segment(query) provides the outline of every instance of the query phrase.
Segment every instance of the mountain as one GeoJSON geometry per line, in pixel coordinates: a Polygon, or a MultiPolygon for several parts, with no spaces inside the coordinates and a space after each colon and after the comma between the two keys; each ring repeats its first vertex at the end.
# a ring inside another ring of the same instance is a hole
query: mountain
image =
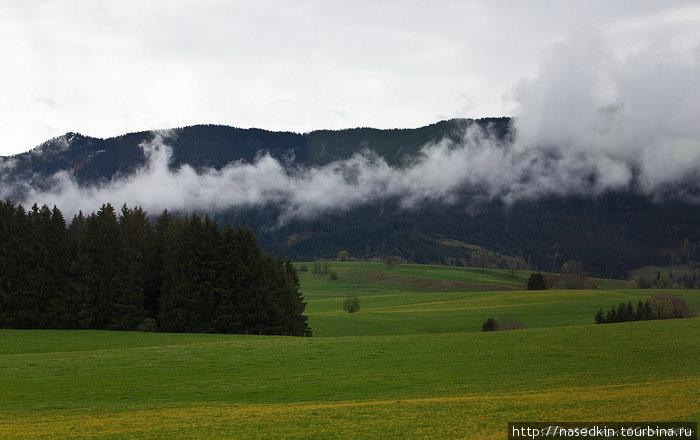
{"type": "MultiPolygon", "coordinates": [[[[232,199],[247,184],[246,201],[190,208],[213,216],[217,221],[252,227],[265,251],[295,260],[335,257],[340,250],[346,250],[354,257],[362,259],[395,254],[415,263],[472,264],[475,253],[486,253],[492,265],[505,266],[514,262],[542,270],[558,270],[568,259],[582,262],[590,275],[623,277],[633,268],[648,265],[693,264],[700,259],[700,206],[681,197],[644,194],[632,186],[595,191],[555,191],[512,200],[492,195],[477,182],[442,191],[439,185],[452,185],[451,175],[440,176],[439,170],[451,168],[449,152],[477,127],[496,148],[510,141],[512,132],[509,118],[491,118],[475,120],[453,119],[415,129],[384,130],[368,128],[302,133],[278,132],[213,125],[201,125],[161,131],[132,133],[104,140],[72,133],[50,140],[29,152],[0,159],[1,196],[30,205],[37,193],[51,193],[58,183],[68,181],[76,188],[104,188],[126,182],[134,175],[156,174],[153,155],[146,147],[155,137],[168,146],[167,166],[171,177],[191,176],[181,189],[184,198],[193,185],[210,185],[212,180],[229,182],[211,191],[230,193],[232,199]],[[423,168],[433,170],[431,177],[437,184],[423,194],[420,182],[423,168]],[[262,189],[250,189],[251,181],[242,181],[241,173],[261,181],[262,189]],[[392,190],[397,178],[406,189],[392,190]],[[267,195],[258,200],[250,198],[259,191],[267,195]],[[278,185],[267,182],[281,177],[286,178],[278,185]],[[364,191],[366,185],[376,185],[377,191],[364,191]],[[393,180],[380,180],[390,172],[393,180]],[[333,186],[339,181],[353,184],[333,186]]],[[[91,196],[95,203],[134,204],[133,200],[101,200],[95,191],[78,193],[73,197],[91,196]]],[[[596,188],[595,174],[582,179],[596,188]]],[[[108,192],[104,197],[121,197],[125,192],[108,192]]],[[[145,180],[144,188],[158,182],[145,180]]],[[[186,203],[179,210],[191,210],[186,203]]]]}

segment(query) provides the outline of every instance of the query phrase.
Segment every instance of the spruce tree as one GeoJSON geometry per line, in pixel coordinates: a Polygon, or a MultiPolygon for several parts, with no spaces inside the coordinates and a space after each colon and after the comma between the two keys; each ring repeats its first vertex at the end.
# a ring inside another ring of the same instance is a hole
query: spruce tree
{"type": "Polygon", "coordinates": [[[214,324],[215,331],[223,333],[238,333],[243,332],[243,307],[241,295],[241,278],[240,273],[241,269],[239,265],[242,264],[238,251],[237,231],[227,222],[221,234],[221,243],[219,259],[218,261],[221,287],[222,291],[215,313],[214,324]]]}
{"type": "MultiPolygon", "coordinates": [[[[43,326],[47,328],[69,328],[71,310],[70,306],[72,293],[71,288],[71,260],[69,234],[64,216],[55,205],[50,212],[49,221],[44,223],[44,230],[40,232],[46,245],[44,251],[46,280],[43,287],[47,292],[48,302],[43,326]]],[[[48,212],[48,208],[41,210],[48,212]]]]}
{"type": "Polygon", "coordinates": [[[151,227],[145,212],[140,207],[130,209],[123,205],[119,219],[119,239],[115,245],[118,251],[114,262],[116,269],[114,308],[110,324],[110,329],[123,330],[135,330],[140,323],[146,318],[145,300],[146,278],[146,260],[149,248],[150,231],[151,227]]]}
{"type": "Polygon", "coordinates": [[[105,329],[110,328],[115,301],[118,295],[117,278],[117,268],[115,263],[118,259],[119,226],[114,208],[109,204],[104,204],[97,213],[93,213],[86,219],[86,231],[80,238],[77,259],[75,267],[75,292],[78,303],[78,322],[80,327],[87,328],[105,329]]]}
{"type": "Polygon", "coordinates": [[[595,323],[597,324],[604,323],[606,322],[605,317],[603,313],[602,308],[599,308],[599,310],[595,317],[595,323]]]}
{"type": "Polygon", "coordinates": [[[546,290],[546,283],[544,277],[541,272],[537,272],[531,274],[528,280],[527,287],[528,290],[546,290]]]}

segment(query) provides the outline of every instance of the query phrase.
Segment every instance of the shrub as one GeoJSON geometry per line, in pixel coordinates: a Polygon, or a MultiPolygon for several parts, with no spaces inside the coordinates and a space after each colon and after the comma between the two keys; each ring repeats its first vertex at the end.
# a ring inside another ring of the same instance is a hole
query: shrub
{"type": "Polygon", "coordinates": [[[160,330],[158,324],[158,323],[155,319],[151,318],[145,318],[137,327],[137,331],[144,332],[159,332],[160,330]]]}
{"type": "Polygon", "coordinates": [[[338,254],[336,258],[337,261],[345,262],[350,260],[350,256],[349,252],[345,250],[341,250],[338,254]]]}
{"type": "Polygon", "coordinates": [[[338,280],[339,277],[337,273],[338,272],[332,271],[329,274],[329,278],[332,280],[338,280]]]}
{"type": "Polygon", "coordinates": [[[390,269],[392,269],[402,264],[403,260],[401,257],[395,256],[385,256],[383,259],[384,264],[390,269]]]}
{"type": "Polygon", "coordinates": [[[299,270],[302,272],[306,272],[308,271],[308,267],[304,264],[301,264],[299,270]]]}
{"type": "Polygon", "coordinates": [[[353,294],[349,294],[347,298],[344,300],[343,305],[343,310],[349,313],[359,312],[360,308],[359,299],[353,294]]]}
{"type": "Polygon", "coordinates": [[[678,296],[668,294],[664,292],[653,294],[649,302],[651,307],[653,319],[687,318],[698,316],[688,305],[684,299],[678,296]]]}
{"type": "Polygon", "coordinates": [[[528,280],[527,287],[528,290],[546,290],[547,287],[543,276],[541,272],[537,272],[531,274],[528,280]]]}
{"type": "Polygon", "coordinates": [[[498,331],[499,329],[498,322],[493,318],[488,318],[484,324],[482,326],[482,331],[498,331]]]}
{"type": "Polygon", "coordinates": [[[313,273],[316,274],[325,274],[329,273],[330,269],[329,261],[316,259],[313,263],[313,273]]]}

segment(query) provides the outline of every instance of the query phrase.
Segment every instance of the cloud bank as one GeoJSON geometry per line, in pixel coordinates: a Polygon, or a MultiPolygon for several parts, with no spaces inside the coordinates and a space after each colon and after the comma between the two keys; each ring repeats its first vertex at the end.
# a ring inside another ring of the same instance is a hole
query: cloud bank
{"type": "Polygon", "coordinates": [[[318,167],[286,166],[264,153],[252,163],[234,162],[221,169],[196,170],[186,165],[174,170],[169,167],[171,152],[167,133],[155,134],[153,140],[142,145],[147,157],[147,164],[131,176],[120,177],[107,184],[84,187],[67,171],[53,176],[54,184],[49,192],[29,188],[24,203],[55,204],[68,212],[91,211],[103,203],[138,205],[153,213],[163,210],[212,211],[241,207],[274,205],[280,209],[280,225],[294,218],[311,218],[326,213],[346,210],[370,201],[394,198],[405,208],[412,208],[427,200],[471,206],[482,201],[501,200],[507,205],[548,195],[585,195],[594,197],[610,190],[632,190],[655,198],[674,196],[700,202],[700,48],[690,57],[682,58],[661,50],[648,50],[624,57],[614,56],[599,37],[588,36],[557,43],[544,55],[537,75],[519,82],[510,94],[519,114],[513,125],[513,136],[506,141],[497,139],[486,129],[472,123],[459,143],[441,142],[425,146],[410,164],[396,169],[370,151],[361,151],[349,159],[318,167]]]}

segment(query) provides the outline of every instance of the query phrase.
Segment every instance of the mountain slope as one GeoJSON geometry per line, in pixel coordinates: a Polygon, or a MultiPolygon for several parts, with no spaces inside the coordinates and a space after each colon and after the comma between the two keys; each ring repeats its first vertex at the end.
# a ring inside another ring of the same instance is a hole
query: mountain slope
{"type": "MultiPolygon", "coordinates": [[[[530,263],[533,268],[556,270],[569,259],[582,261],[591,275],[625,276],[629,269],[645,265],[690,264],[700,260],[700,208],[679,198],[653,199],[630,188],[602,191],[587,195],[585,189],[573,194],[563,192],[519,199],[507,203],[497,197],[489,197],[478,184],[445,194],[439,187],[415,196],[391,191],[392,181],[364,182],[363,170],[370,169],[370,179],[392,171],[399,178],[420,180],[420,172],[407,176],[400,175],[418,161],[427,159],[425,145],[458,145],[470,128],[480,127],[494,144],[508,140],[511,135],[508,117],[476,120],[456,119],[414,129],[383,130],[364,128],[335,131],[317,131],[304,134],[204,125],[152,132],[133,133],[109,139],[99,139],[71,133],[49,141],[29,152],[1,160],[0,176],[3,197],[32,204],[30,195],[55,188],[57,175],[70,176],[80,188],[116,186],[136,173],[154,173],[147,149],[154,139],[168,145],[170,177],[179,175],[184,167],[209,178],[187,181],[187,186],[206,184],[225,175],[236,177],[211,191],[235,194],[241,190],[236,164],[250,164],[260,182],[284,176],[281,186],[262,186],[261,192],[274,193],[272,197],[227,206],[210,204],[205,210],[218,220],[252,227],[266,251],[297,260],[334,257],[340,250],[348,250],[353,257],[364,258],[395,254],[415,263],[472,264],[472,255],[480,249],[492,250],[490,264],[504,266],[509,255],[530,263]],[[335,193],[334,178],[355,183],[340,190],[355,192],[376,184],[378,189],[356,197],[335,193]],[[276,175],[258,166],[263,155],[282,168],[276,175]],[[318,211],[306,212],[302,201],[317,200],[318,211]],[[288,203],[298,203],[299,211],[290,216],[288,203]],[[286,185],[297,186],[289,193],[275,194],[286,185]],[[304,180],[310,174],[323,178],[304,180]],[[297,200],[287,200],[291,193],[297,200]],[[353,160],[359,153],[362,160],[353,160]]],[[[91,196],[95,203],[134,204],[129,199],[117,200],[112,192],[105,201],[87,191],[73,197],[91,196]]],[[[449,167],[451,163],[437,163],[436,168],[449,167]]],[[[144,185],[159,183],[148,179],[144,185]]],[[[194,209],[184,205],[182,211],[194,209]]]]}

